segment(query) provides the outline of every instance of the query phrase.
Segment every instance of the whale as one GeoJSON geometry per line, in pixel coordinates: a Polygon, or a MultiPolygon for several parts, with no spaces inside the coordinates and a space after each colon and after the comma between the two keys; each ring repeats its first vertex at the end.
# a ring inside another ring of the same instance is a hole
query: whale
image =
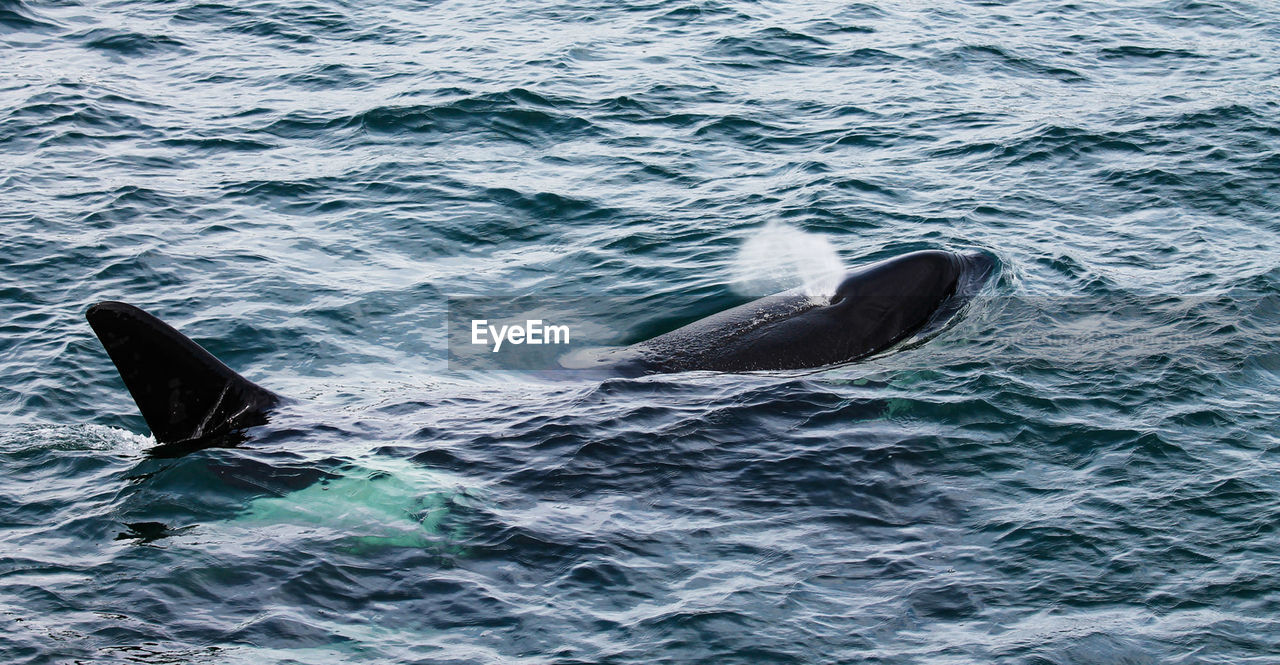
{"type": "Polygon", "coordinates": [[[848,273],[830,296],[813,295],[800,288],[768,296],[710,316],[634,345],[579,354],[564,364],[573,368],[606,368],[618,374],[633,375],[695,371],[737,372],[815,369],[852,362],[875,355],[907,339],[938,331],[987,283],[997,267],[995,258],[982,251],[921,250],[879,261],[848,273]]]}
{"type": "MultiPolygon", "coordinates": [[[[636,344],[593,352],[563,365],[567,368],[626,376],[700,371],[741,372],[818,369],[863,360],[912,339],[925,339],[951,322],[997,270],[996,259],[982,251],[919,250],[873,263],[849,272],[831,295],[812,295],[796,289],[768,296],[718,313],[636,344]]],[[[206,447],[231,447],[246,441],[250,429],[265,424],[286,398],[243,377],[184,334],[139,307],[119,301],[103,301],[88,307],[85,317],[116,368],[157,443],[148,453],[158,457],[178,456],[206,447]]]]}

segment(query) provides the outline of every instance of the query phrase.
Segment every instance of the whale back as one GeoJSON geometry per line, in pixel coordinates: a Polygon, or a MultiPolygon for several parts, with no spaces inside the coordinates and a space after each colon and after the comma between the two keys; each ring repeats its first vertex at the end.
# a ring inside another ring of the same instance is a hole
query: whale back
{"type": "Polygon", "coordinates": [[[810,297],[797,290],[769,296],[710,316],[604,357],[623,373],[634,374],[704,370],[715,371],[747,371],[815,368],[858,360],[877,353],[945,321],[961,307],[992,274],[995,261],[983,253],[959,254],[938,250],[925,250],[898,256],[850,272],[829,299],[810,297]]]}

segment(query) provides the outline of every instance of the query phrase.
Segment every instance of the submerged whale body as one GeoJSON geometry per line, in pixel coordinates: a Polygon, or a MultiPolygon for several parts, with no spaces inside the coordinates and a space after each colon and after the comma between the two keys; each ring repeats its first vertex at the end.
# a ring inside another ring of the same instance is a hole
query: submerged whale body
{"type": "MultiPolygon", "coordinates": [[[[597,354],[581,367],[631,375],[707,370],[731,372],[817,368],[859,360],[942,326],[976,293],[994,272],[995,261],[986,254],[924,250],[888,259],[851,272],[829,298],[814,298],[795,290],[776,294],[719,313],[638,344],[597,354]]],[[[199,345],[159,319],[134,306],[109,300],[89,307],[86,318],[107,351],[157,441],[152,455],[180,455],[200,448],[239,443],[243,430],[266,423],[270,412],[283,398],[237,374],[199,345]]]]}

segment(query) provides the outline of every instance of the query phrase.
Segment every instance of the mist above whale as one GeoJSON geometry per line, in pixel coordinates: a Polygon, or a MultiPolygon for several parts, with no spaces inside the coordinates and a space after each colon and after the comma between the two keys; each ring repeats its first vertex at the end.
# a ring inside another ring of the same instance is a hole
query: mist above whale
{"type": "MultiPolygon", "coordinates": [[[[694,371],[746,372],[820,368],[860,360],[937,329],[954,317],[995,272],[995,260],[984,253],[923,250],[887,259],[850,272],[829,297],[813,296],[799,289],[771,295],[721,312],[632,346],[596,353],[571,365],[571,369],[602,370],[626,376],[694,371]]],[[[282,398],[236,373],[185,335],[140,308],[123,302],[105,301],[88,308],[86,318],[113,361],[159,445],[152,454],[181,454],[207,446],[237,444],[244,430],[265,423],[282,398]]]]}

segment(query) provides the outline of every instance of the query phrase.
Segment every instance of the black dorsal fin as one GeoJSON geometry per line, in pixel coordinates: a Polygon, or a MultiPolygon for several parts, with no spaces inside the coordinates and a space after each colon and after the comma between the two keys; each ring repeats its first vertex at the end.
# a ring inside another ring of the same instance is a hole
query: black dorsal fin
{"type": "Polygon", "coordinates": [[[95,304],[85,313],[88,321],[110,356],[158,443],[169,444],[192,442],[218,437],[266,422],[266,412],[281,401],[278,396],[240,376],[199,345],[159,319],[132,305],[109,301],[95,304]]]}

